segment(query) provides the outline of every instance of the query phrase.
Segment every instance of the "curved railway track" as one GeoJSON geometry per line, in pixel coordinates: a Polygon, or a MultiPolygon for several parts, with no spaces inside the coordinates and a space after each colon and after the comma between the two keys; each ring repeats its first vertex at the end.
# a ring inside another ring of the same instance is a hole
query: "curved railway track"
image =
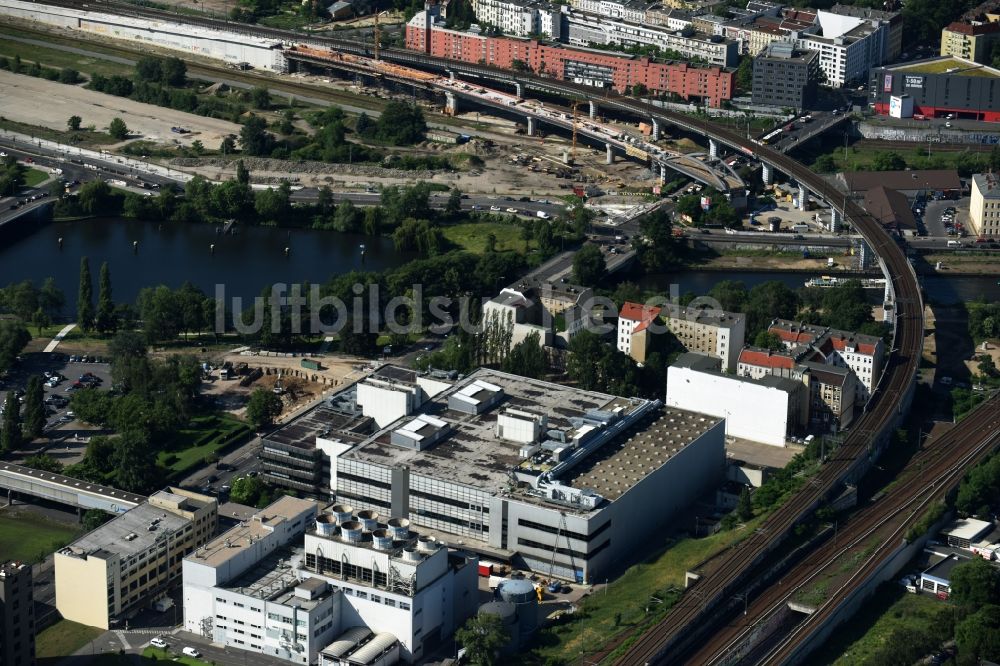
{"type": "MultiPolygon", "coordinates": [[[[712,610],[733,591],[749,568],[761,561],[792,528],[838,488],[844,479],[859,471],[908,405],[922,347],[923,323],[921,294],[915,275],[900,246],[882,228],[878,221],[822,177],[795,160],[730,130],[716,127],[707,122],[623,97],[611,96],[594,99],[595,90],[581,85],[438,58],[421,53],[389,48],[381,50],[382,58],[405,64],[496,78],[511,83],[516,80],[530,88],[582,99],[593,99],[603,107],[616,109],[642,118],[653,118],[742,150],[790,176],[836,209],[865,239],[877,255],[895,298],[894,346],[881,379],[861,417],[855,423],[836,456],[809,483],[774,512],[754,534],[717,558],[715,571],[697,582],[697,595],[685,594],[679,604],[649,631],[638,639],[619,662],[623,664],[650,664],[668,660],[674,649],[686,649],[682,643],[695,627],[707,621],[712,610]]],[[[112,13],[164,19],[229,30],[294,43],[303,41],[350,53],[368,55],[368,46],[354,41],[304,35],[300,33],[198,17],[181,17],[158,10],[108,3],[93,6],[112,13]]],[[[47,0],[46,4],[78,9],[78,4],[69,0],[47,0]]]]}
{"type": "MultiPolygon", "coordinates": [[[[739,650],[756,628],[757,622],[747,622],[745,618],[766,618],[780,609],[804,586],[809,584],[847,552],[862,552],[873,538],[882,538],[881,549],[890,548],[899,542],[900,525],[905,529],[922,514],[921,508],[944,495],[971,465],[978,462],[997,446],[1000,435],[1000,394],[985,402],[954,428],[932,441],[912,458],[897,478],[913,483],[898,483],[888,490],[881,498],[858,512],[839,528],[832,555],[828,544],[816,550],[781,578],[781,584],[768,586],[751,604],[747,616],[739,615],[713,635],[711,640],[691,655],[686,661],[693,664],[734,663],[744,653],[739,650]]],[[[824,619],[835,610],[838,597],[836,593],[816,611],[816,618],[824,619]]],[[[816,619],[811,615],[800,625],[804,629],[815,625],[816,619]]],[[[855,576],[839,589],[853,591],[855,576]]],[[[871,559],[877,563],[880,552],[876,550],[871,559]]],[[[793,646],[789,641],[783,641],[780,646],[793,646]]],[[[782,662],[775,653],[776,664],[782,662]]],[[[854,574],[868,570],[864,567],[854,574]]]]}

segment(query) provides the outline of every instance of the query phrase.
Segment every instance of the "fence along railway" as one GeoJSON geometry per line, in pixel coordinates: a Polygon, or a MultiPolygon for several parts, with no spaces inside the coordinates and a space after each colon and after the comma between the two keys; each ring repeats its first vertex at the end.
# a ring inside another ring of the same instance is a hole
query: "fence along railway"
{"type": "MultiPolygon", "coordinates": [[[[674,126],[682,130],[734,148],[795,179],[799,185],[824,200],[864,237],[877,256],[887,282],[887,305],[892,311],[894,345],[882,377],[859,419],[832,460],[806,486],[773,513],[754,534],[719,557],[715,571],[697,582],[698,595],[686,594],[669,614],[633,644],[620,662],[626,664],[656,663],[668,660],[671,654],[685,651],[698,634],[693,628],[708,625],[712,611],[735,590],[746,574],[783,540],[794,525],[808,516],[824,500],[837,491],[845,481],[858,479],[882,450],[901,417],[909,408],[923,339],[923,307],[917,279],[900,246],[882,228],[875,218],[820,176],[785,155],[731,131],[702,120],[578,84],[444,59],[404,50],[380,49],[381,59],[413,66],[485,78],[580,100],[597,102],[604,108],[674,126]]],[[[253,26],[238,26],[229,21],[184,16],[184,22],[281,40],[288,44],[307,42],[347,53],[369,55],[369,46],[355,41],[301,35],[296,32],[253,26]]],[[[177,20],[178,16],[155,9],[101,2],[100,9],[125,15],[177,20]]],[[[78,5],[67,0],[50,0],[45,4],[74,8],[78,5]]]]}

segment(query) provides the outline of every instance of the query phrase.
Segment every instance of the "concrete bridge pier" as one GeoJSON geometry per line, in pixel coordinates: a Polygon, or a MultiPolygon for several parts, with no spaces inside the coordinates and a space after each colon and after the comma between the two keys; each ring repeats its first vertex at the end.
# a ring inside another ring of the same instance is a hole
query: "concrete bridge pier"
{"type": "Polygon", "coordinates": [[[606,143],[606,164],[610,165],[614,163],[614,159],[613,148],[611,143],[606,143]]]}
{"type": "Polygon", "coordinates": [[[660,123],[656,118],[651,119],[652,131],[652,138],[654,141],[660,139],[660,123]]]}
{"type": "Polygon", "coordinates": [[[455,80],[455,72],[453,71],[448,71],[449,79],[453,81],[455,80]]]}
{"type": "Polygon", "coordinates": [[[517,98],[519,99],[523,98],[523,84],[515,82],[514,87],[515,85],[515,90],[517,98]]]}
{"type": "Polygon", "coordinates": [[[808,192],[804,186],[799,185],[798,208],[799,210],[803,211],[807,210],[807,205],[809,200],[809,196],[808,192]]]}
{"type": "Polygon", "coordinates": [[[709,156],[714,159],[714,158],[718,158],[718,147],[719,149],[718,142],[714,139],[709,139],[709,156]]]}
{"type": "Polygon", "coordinates": [[[536,132],[536,126],[537,122],[535,117],[531,116],[527,116],[527,136],[535,136],[536,132]]]}
{"type": "Polygon", "coordinates": [[[771,166],[765,163],[762,163],[762,171],[761,175],[763,183],[766,185],[771,185],[773,182],[773,170],[771,166]]]}
{"type": "Polygon", "coordinates": [[[666,184],[667,180],[667,168],[665,165],[661,164],[659,168],[660,173],[659,176],[660,184],[662,185],[666,184]]]}
{"type": "Polygon", "coordinates": [[[445,107],[445,113],[448,115],[457,115],[457,96],[453,92],[447,91],[445,93],[446,102],[445,107]]]}
{"type": "Polygon", "coordinates": [[[589,107],[589,116],[591,119],[595,119],[597,115],[597,106],[596,102],[592,101],[588,101],[589,107]]]}
{"type": "Polygon", "coordinates": [[[829,230],[832,233],[837,231],[839,226],[839,215],[836,209],[831,207],[831,216],[829,230]]]}

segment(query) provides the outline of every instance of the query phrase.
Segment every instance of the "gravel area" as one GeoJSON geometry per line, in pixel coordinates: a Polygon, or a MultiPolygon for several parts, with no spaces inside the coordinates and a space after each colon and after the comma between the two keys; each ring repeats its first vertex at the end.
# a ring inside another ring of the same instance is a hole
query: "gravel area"
{"type": "Polygon", "coordinates": [[[89,90],[79,86],[72,86],[0,70],[0,94],[2,115],[11,120],[43,126],[58,130],[65,130],[68,118],[73,115],[81,116],[83,127],[94,125],[97,130],[105,130],[115,117],[122,117],[133,135],[163,143],[180,143],[189,144],[196,139],[201,141],[207,149],[217,148],[225,135],[239,133],[240,126],[230,122],[138,102],[89,90]],[[190,130],[188,134],[180,135],[170,131],[176,125],[190,130]]]}

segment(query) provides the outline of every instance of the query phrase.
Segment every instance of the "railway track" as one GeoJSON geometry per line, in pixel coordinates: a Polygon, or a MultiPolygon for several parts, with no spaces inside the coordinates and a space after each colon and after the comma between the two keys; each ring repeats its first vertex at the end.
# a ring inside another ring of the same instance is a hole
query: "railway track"
{"type": "MultiPolygon", "coordinates": [[[[471,65],[410,51],[388,48],[380,50],[386,60],[473,76],[486,76],[510,83],[518,81],[530,88],[577,99],[594,100],[602,106],[642,118],[651,118],[739,149],[788,175],[826,201],[860,232],[878,257],[894,298],[894,343],[885,370],[862,415],[854,425],[838,453],[811,482],[776,510],[755,533],[717,559],[717,569],[696,583],[697,595],[685,594],[680,603],[658,623],[635,642],[621,660],[622,664],[645,664],[666,661],[674,651],[686,649],[685,643],[695,633],[692,629],[709,623],[712,611],[737,588],[746,572],[778,545],[793,526],[805,518],[846,479],[863,471],[869,459],[875,456],[909,402],[922,346],[923,326],[922,300],[916,277],[900,246],[884,231],[878,221],[821,176],[787,156],[733,132],[701,120],[617,95],[595,98],[595,90],[586,86],[479,65],[471,65]]],[[[367,46],[355,41],[306,36],[299,33],[204,18],[180,17],[159,10],[102,2],[95,6],[113,13],[172,20],[259,36],[291,43],[307,42],[350,53],[369,55],[367,46]]],[[[47,0],[48,4],[78,9],[72,0],[47,0]]]]}
{"type": "MultiPolygon", "coordinates": [[[[746,615],[739,615],[715,633],[710,641],[699,648],[686,661],[693,664],[734,664],[747,655],[748,639],[762,622],[780,610],[804,588],[816,581],[841,561],[845,555],[864,553],[874,540],[879,540],[879,547],[865,562],[877,565],[883,560],[879,557],[899,543],[906,529],[922,515],[922,509],[948,492],[971,466],[981,461],[1000,442],[1000,394],[982,404],[957,426],[929,443],[912,458],[897,478],[904,482],[895,484],[878,499],[852,516],[849,521],[839,527],[832,554],[828,543],[814,552],[782,577],[780,585],[770,585],[750,604],[746,615]]],[[[814,627],[836,609],[841,593],[854,591],[858,574],[870,571],[863,566],[795,630],[814,627]]],[[[776,654],[774,664],[783,660],[776,654]]],[[[794,646],[785,640],[782,645],[794,646]]]]}

